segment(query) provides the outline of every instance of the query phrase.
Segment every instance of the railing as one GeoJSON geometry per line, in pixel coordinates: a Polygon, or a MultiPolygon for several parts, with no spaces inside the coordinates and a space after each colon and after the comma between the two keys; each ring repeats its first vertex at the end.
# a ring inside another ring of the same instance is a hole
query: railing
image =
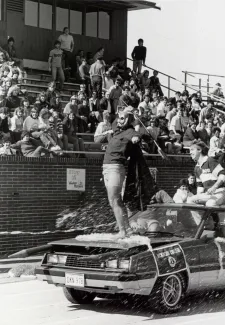
{"type": "MultiPolygon", "coordinates": [[[[159,74],[165,76],[167,79],[167,86],[166,86],[162,84],[161,83],[161,87],[162,87],[168,90],[168,97],[170,97],[170,93],[171,91],[175,93],[177,90],[172,89],[171,86],[171,80],[178,81],[177,79],[156,69],[146,65],[144,65],[142,66],[148,69],[153,71],[156,70],[157,70],[159,74]]],[[[128,58],[126,59],[132,62],[135,60],[128,58]]]]}
{"type": "MultiPolygon", "coordinates": [[[[210,83],[213,82],[212,78],[217,78],[216,84],[217,83],[221,81],[217,79],[223,79],[224,81],[225,76],[218,75],[214,74],[204,73],[194,72],[186,71],[182,71],[183,74],[184,72],[184,78],[185,90],[187,87],[187,85],[189,85],[193,87],[197,87],[197,89],[201,91],[204,88],[206,88],[206,92],[209,93],[210,93],[210,89],[214,88],[215,82],[214,83],[210,83]],[[197,84],[189,84],[188,79],[188,77],[191,77],[197,80],[197,84]],[[199,78],[199,76],[202,76],[203,78],[199,78]],[[205,76],[207,78],[204,78],[205,76]]],[[[206,95],[205,97],[207,97],[206,95]]]]}

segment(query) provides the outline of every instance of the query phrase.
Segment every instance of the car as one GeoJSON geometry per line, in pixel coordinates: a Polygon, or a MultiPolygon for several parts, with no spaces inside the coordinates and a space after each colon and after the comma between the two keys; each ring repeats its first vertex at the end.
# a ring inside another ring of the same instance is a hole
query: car
{"type": "Polygon", "coordinates": [[[74,238],[57,241],[50,243],[48,251],[44,255],[41,265],[36,268],[37,279],[62,287],[66,298],[72,303],[79,304],[91,304],[96,297],[116,297],[122,300],[130,299],[131,303],[136,298],[143,299],[151,309],[155,309],[158,313],[166,313],[177,312],[181,307],[185,297],[192,293],[214,290],[225,290],[225,206],[215,207],[209,207],[187,204],[154,204],[149,206],[146,211],[135,214],[130,220],[131,226],[135,229],[136,235],[123,239],[116,239],[115,235],[110,233],[104,233],[81,235],[74,238]]]}

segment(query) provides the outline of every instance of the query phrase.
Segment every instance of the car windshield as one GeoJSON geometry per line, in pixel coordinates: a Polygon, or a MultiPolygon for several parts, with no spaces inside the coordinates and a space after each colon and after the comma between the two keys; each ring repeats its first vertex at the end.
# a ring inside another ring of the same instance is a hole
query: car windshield
{"type": "Polygon", "coordinates": [[[133,229],[137,230],[141,234],[146,234],[158,236],[163,236],[161,237],[172,235],[170,236],[187,237],[194,238],[196,234],[204,214],[204,210],[192,210],[187,208],[181,207],[150,207],[149,209],[143,212],[140,212],[131,218],[130,223],[133,229]]]}

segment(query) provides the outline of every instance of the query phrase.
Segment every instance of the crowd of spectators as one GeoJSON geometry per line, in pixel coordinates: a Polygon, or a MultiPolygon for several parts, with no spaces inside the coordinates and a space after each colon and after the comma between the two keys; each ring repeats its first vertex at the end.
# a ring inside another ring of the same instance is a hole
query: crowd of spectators
{"type": "MultiPolygon", "coordinates": [[[[63,155],[69,150],[69,144],[73,145],[73,151],[84,151],[84,140],[76,133],[94,133],[94,143],[101,143],[103,149],[113,135],[118,111],[129,105],[134,108],[136,117],[134,127],[141,135],[150,134],[152,139],[142,143],[144,151],[151,154],[157,153],[157,148],[153,140],[157,141],[159,145],[166,153],[175,154],[185,152],[189,146],[199,140],[204,141],[209,148],[209,155],[223,160],[225,139],[225,119],[224,114],[215,108],[215,103],[208,97],[207,102],[203,101],[201,91],[191,94],[186,90],[182,92],[177,91],[174,96],[169,98],[164,95],[157,71],[153,71],[151,76],[145,65],[146,50],[143,40],[139,40],[132,53],[135,63],[132,69],[126,66],[126,61],[122,58],[116,58],[111,62],[104,62],[104,47],[98,49],[95,54],[79,50],[75,56],[70,56],[74,49],[74,41],[66,27],[49,54],[49,70],[52,74],[52,80],[45,91],[38,94],[37,98],[31,98],[25,86],[27,75],[23,68],[23,61],[17,58],[14,38],[9,38],[7,44],[0,49],[0,155],[8,155],[21,154],[28,157],[33,157],[63,155]],[[80,89],[72,95],[69,102],[63,108],[62,101],[64,83],[72,74],[80,85],[80,89]]],[[[217,96],[223,97],[220,84],[215,91],[217,96]]]]}

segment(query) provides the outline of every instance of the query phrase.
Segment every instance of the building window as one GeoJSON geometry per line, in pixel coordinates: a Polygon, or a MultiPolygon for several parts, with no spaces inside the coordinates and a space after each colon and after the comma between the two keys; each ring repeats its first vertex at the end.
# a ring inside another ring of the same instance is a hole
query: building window
{"type": "Polygon", "coordinates": [[[61,0],[61,3],[59,4],[58,5],[56,9],[56,30],[62,32],[65,27],[69,27],[69,4],[67,3],[63,4],[61,0]]]}
{"type": "Polygon", "coordinates": [[[98,27],[98,37],[102,39],[110,39],[110,14],[106,12],[99,12],[98,27]]]}
{"type": "Polygon", "coordinates": [[[97,23],[98,17],[97,18],[98,14],[97,12],[88,12],[90,13],[86,13],[86,36],[97,37],[98,29],[97,23]]]}
{"type": "Polygon", "coordinates": [[[35,2],[33,1],[26,0],[25,3],[25,25],[36,27],[38,27],[52,30],[52,4],[51,6],[52,1],[50,0],[43,0],[35,2]]]}
{"type": "Polygon", "coordinates": [[[82,12],[73,10],[70,10],[70,31],[71,33],[81,35],[82,33],[82,12]]]}
{"type": "Polygon", "coordinates": [[[52,6],[48,4],[44,3],[40,3],[39,8],[39,27],[47,29],[52,30],[52,6]]]}
{"type": "Polygon", "coordinates": [[[87,13],[86,14],[86,36],[95,37],[97,37],[103,39],[110,39],[110,14],[107,12],[94,10],[89,9],[87,13]]]}
{"type": "Polygon", "coordinates": [[[2,20],[2,12],[3,4],[2,0],[0,0],[0,20],[2,20]]]}

